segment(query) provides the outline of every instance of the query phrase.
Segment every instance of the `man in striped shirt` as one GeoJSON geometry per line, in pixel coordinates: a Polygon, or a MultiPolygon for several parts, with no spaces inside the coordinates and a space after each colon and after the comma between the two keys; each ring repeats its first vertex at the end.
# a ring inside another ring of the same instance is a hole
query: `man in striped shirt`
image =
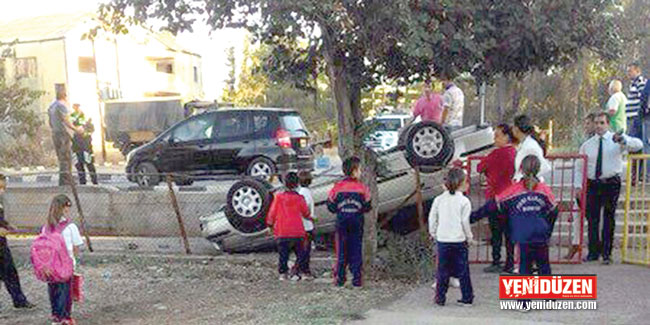
{"type": "MultiPolygon", "coordinates": [[[[627,68],[627,76],[631,82],[629,88],[627,96],[626,112],[628,119],[628,135],[638,138],[643,140],[644,145],[643,152],[650,153],[650,144],[647,139],[650,131],[650,114],[647,114],[641,106],[641,95],[646,83],[646,79],[642,75],[640,64],[636,62],[631,62],[627,68]]],[[[635,171],[633,172],[633,179],[637,179],[635,171]]],[[[650,176],[650,167],[648,167],[648,172],[646,175],[650,176]]],[[[633,166],[633,170],[636,171],[636,166],[633,166]]],[[[635,153],[642,153],[640,151],[635,153]]]]}
{"type": "Polygon", "coordinates": [[[641,109],[641,93],[644,88],[647,80],[642,76],[640,66],[638,63],[630,63],[627,68],[627,75],[631,82],[627,97],[626,112],[628,120],[628,135],[635,137],[640,138],[643,128],[641,123],[645,119],[650,118],[650,116],[644,117],[645,113],[641,109]]]}

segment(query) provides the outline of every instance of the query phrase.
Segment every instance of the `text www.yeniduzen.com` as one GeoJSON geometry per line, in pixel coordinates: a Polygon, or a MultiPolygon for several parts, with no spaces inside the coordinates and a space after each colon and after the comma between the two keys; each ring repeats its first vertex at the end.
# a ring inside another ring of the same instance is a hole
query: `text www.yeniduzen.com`
{"type": "MultiPolygon", "coordinates": [[[[533,300],[528,303],[528,309],[533,310],[597,310],[597,301],[537,301],[533,300]]],[[[503,301],[500,301],[500,306],[502,310],[519,310],[524,309],[524,302],[515,300],[507,300],[503,301]]]]}

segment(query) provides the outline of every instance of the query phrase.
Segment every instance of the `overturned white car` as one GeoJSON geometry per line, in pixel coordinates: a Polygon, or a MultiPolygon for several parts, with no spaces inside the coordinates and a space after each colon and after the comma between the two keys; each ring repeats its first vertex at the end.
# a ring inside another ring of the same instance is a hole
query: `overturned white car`
{"type": "MultiPolygon", "coordinates": [[[[386,168],[381,168],[378,177],[378,202],[373,202],[377,207],[380,215],[391,212],[415,203],[414,192],[416,186],[413,166],[419,166],[421,171],[422,193],[424,200],[430,200],[443,191],[443,173],[438,172],[453,159],[484,151],[493,145],[493,131],[491,127],[469,126],[448,134],[442,126],[433,122],[423,122],[411,126],[403,132],[399,146],[379,154],[379,159],[386,168]]],[[[227,252],[250,251],[271,245],[274,241],[264,222],[265,216],[271,200],[271,193],[277,188],[269,183],[249,178],[236,183],[229,189],[226,205],[211,215],[200,217],[201,230],[204,237],[214,243],[216,248],[227,252]]],[[[315,213],[319,220],[316,225],[317,234],[326,234],[334,231],[335,223],[335,216],[328,212],[326,205],[328,192],[341,177],[321,176],[316,178],[311,187],[315,204],[315,213]]]]}

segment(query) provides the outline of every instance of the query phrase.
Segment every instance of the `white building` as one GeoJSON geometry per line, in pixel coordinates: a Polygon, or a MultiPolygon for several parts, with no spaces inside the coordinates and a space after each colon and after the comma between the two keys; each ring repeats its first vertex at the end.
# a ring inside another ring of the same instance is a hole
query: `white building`
{"type": "Polygon", "coordinates": [[[136,26],[129,27],[129,33],[117,35],[100,31],[93,41],[83,36],[99,24],[93,13],[79,13],[18,19],[0,25],[0,48],[9,48],[12,56],[0,60],[0,72],[8,78],[20,77],[25,85],[46,92],[38,103],[38,109],[46,119],[46,109],[55,97],[55,88],[65,85],[70,103],[80,103],[84,112],[96,122],[94,141],[97,145],[101,141],[98,121],[102,112],[102,100],[123,98],[137,100],[148,98],[179,97],[186,101],[203,98],[203,87],[201,61],[200,55],[180,47],[172,35],[155,32],[136,26]]]}

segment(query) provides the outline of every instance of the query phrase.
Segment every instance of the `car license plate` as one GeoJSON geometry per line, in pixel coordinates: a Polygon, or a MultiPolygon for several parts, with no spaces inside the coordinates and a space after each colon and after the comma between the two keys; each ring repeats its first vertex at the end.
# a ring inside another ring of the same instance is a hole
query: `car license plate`
{"type": "Polygon", "coordinates": [[[307,147],[307,139],[301,139],[300,142],[300,146],[303,147],[307,147]]]}

